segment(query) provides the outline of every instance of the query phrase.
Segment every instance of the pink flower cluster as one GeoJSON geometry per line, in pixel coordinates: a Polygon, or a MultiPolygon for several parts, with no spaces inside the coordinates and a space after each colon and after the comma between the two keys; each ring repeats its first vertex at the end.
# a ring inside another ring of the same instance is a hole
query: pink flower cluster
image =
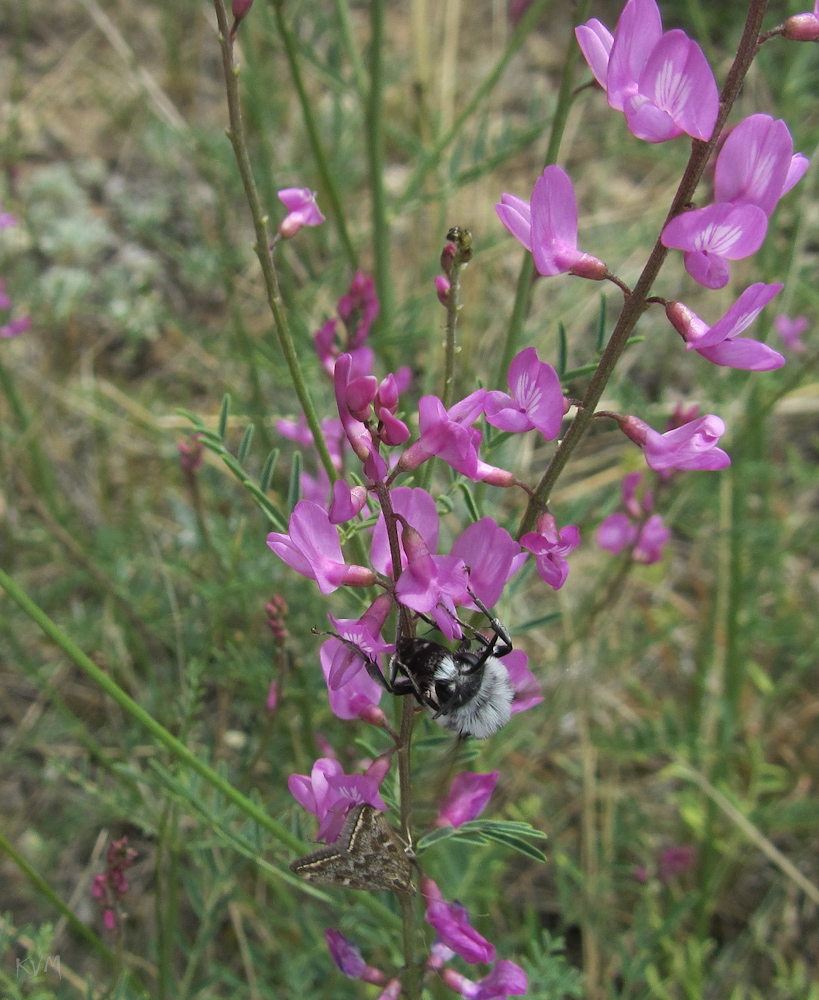
{"type": "Polygon", "coordinates": [[[624,113],[629,130],[637,137],[653,143],[663,142],[686,133],[696,139],[709,140],[718,114],[719,97],[714,76],[700,47],[679,29],[663,32],[660,11],[654,0],[629,0],[623,10],[613,36],[597,18],[575,29],[578,43],[597,81],[606,92],[610,106],[624,113]]]}
{"type": "Polygon", "coordinates": [[[124,873],[133,865],[138,853],[128,846],[127,835],[109,845],[106,857],[106,872],[95,877],[92,884],[92,896],[104,910],[103,916],[105,927],[110,931],[114,931],[119,927],[121,902],[128,890],[129,886],[124,873]]]}
{"type": "Polygon", "coordinates": [[[714,188],[714,204],[684,213],[669,221],[660,238],[665,246],[683,250],[685,267],[694,280],[708,288],[717,289],[727,285],[730,274],[728,261],[748,257],[759,249],[766,235],[769,218],[779,201],[804,175],[810,162],[802,153],[794,154],[792,137],[785,123],[764,114],[754,114],[745,119],[732,130],[725,140],[716,161],[714,188]]]}
{"type": "MultiPolygon", "coordinates": [[[[440,978],[455,993],[471,1000],[503,1000],[507,997],[525,994],[528,984],[524,970],[509,960],[496,961],[496,948],[471,926],[467,909],[457,901],[447,902],[435,881],[425,876],[421,881],[421,890],[425,904],[425,920],[437,932],[425,966],[424,977],[440,978]],[[469,964],[494,963],[492,970],[477,982],[444,965],[457,955],[469,964]]],[[[346,976],[383,987],[379,1000],[398,998],[401,983],[396,979],[389,980],[384,972],[366,964],[358,947],[336,930],[328,929],[325,934],[334,965],[346,976]]]]}
{"type": "Polygon", "coordinates": [[[642,496],[637,495],[644,474],[639,471],[625,476],[621,485],[624,511],[614,513],[605,518],[598,529],[597,539],[600,546],[614,555],[631,546],[631,555],[634,561],[650,565],[661,560],[663,547],[672,535],[659,514],[650,514],[653,507],[653,495],[646,487],[642,491],[642,496]]]}

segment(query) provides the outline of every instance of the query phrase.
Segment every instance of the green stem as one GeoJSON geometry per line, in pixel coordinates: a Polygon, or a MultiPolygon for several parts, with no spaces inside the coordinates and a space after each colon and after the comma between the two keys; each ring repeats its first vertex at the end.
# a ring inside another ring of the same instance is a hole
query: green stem
{"type": "Polygon", "coordinates": [[[78,936],[82,938],[99,954],[113,964],[114,956],[101,940],[83,922],[79,920],[71,909],[52,888],[48,882],[40,875],[16,849],[0,829],[0,849],[5,852],[23,874],[39,893],[49,901],[67,922],[78,936]]]}
{"type": "MultiPolygon", "coordinates": [[[[555,483],[593,418],[595,410],[617,363],[639,318],[647,306],[646,300],[668,253],[659,238],[631,295],[627,296],[619,318],[584,397],[583,402],[529,502],[520,526],[518,537],[533,529],[537,516],[546,506],[555,483]]],[[[756,52],[759,30],[768,0],[752,0],[740,45],[722,92],[718,116],[709,142],[693,139],[691,156],[662,228],[690,202],[756,52]]]]}
{"type": "Polygon", "coordinates": [[[534,24],[552,0],[536,0],[521,19],[506,46],[497,63],[481,83],[470,100],[445,134],[439,138],[432,150],[427,153],[415,169],[397,203],[399,209],[417,195],[429,171],[436,168],[444,151],[452,142],[480,104],[496,85],[513,56],[522,45],[534,24]]]}
{"type": "Polygon", "coordinates": [[[61,517],[63,513],[57,501],[54,480],[51,467],[41,449],[39,440],[31,430],[31,422],[16,390],[15,382],[0,358],[0,385],[7,399],[21,434],[28,438],[28,445],[34,469],[34,481],[37,492],[43,496],[50,512],[55,517],[61,517]]]}
{"type": "Polygon", "coordinates": [[[299,65],[297,53],[293,38],[284,16],[284,0],[273,0],[273,5],[277,27],[285,49],[291,74],[297,93],[308,138],[321,179],[323,188],[329,199],[334,219],[351,268],[356,271],[359,266],[358,256],[350,238],[340,197],[319,137],[319,133],[299,65]]]}
{"type": "Polygon", "coordinates": [[[228,134],[233,148],[253,221],[256,239],[255,249],[260,262],[269,306],[273,315],[277,338],[308,425],[312,433],[314,445],[331,482],[335,482],[340,476],[334,467],[321,430],[319,419],[302,374],[288,322],[272,256],[270,236],[251,167],[242,117],[238,83],[238,69],[233,58],[233,46],[230,40],[230,24],[223,0],[214,0],[220,35],[230,126],[228,134]]]}
{"type": "Polygon", "coordinates": [[[203,778],[246,815],[284,844],[294,850],[301,851],[303,846],[300,840],[292,835],[286,828],[271,818],[261,807],[238,791],[221,775],[202,761],[121,689],[109,676],[87,657],[71,639],[34,603],[12,578],[0,568],[0,586],[64,653],[126,713],[149,732],[157,742],[166,748],[176,760],[192,769],[203,778]]]}
{"type": "MultiPolygon", "coordinates": [[[[528,314],[535,271],[533,255],[526,251],[521,265],[514,304],[500,365],[497,371],[495,384],[505,386],[506,376],[510,363],[517,352],[524,323],[528,314]]],[[[555,164],[574,97],[573,84],[579,51],[576,41],[572,38],[564,63],[556,108],[552,122],[544,167],[555,164]]],[[[583,0],[576,12],[575,24],[585,21],[591,0],[583,0]]]]}
{"type": "Polygon", "coordinates": [[[385,0],[370,0],[371,39],[370,44],[370,76],[366,115],[367,154],[372,201],[372,218],[375,286],[379,297],[380,311],[375,325],[377,331],[390,331],[393,323],[394,301],[390,260],[390,228],[387,210],[384,182],[384,143],[382,99],[383,95],[383,52],[384,42],[385,0]]]}

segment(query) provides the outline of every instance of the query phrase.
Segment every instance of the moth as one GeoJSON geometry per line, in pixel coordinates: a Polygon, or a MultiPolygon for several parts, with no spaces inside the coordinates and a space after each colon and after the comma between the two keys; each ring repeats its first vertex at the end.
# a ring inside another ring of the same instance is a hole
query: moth
{"type": "Polygon", "coordinates": [[[359,804],[348,814],[337,840],[328,846],[293,861],[289,869],[314,884],[373,891],[384,890],[412,894],[416,892],[411,880],[412,864],[408,853],[380,811],[367,804],[359,804]]]}

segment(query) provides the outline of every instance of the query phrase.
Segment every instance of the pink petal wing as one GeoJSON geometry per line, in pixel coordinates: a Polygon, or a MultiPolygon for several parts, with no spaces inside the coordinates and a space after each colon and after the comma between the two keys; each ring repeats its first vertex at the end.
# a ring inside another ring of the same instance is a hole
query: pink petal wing
{"type": "Polygon", "coordinates": [[[574,30],[580,48],[597,81],[606,90],[608,62],[614,39],[612,33],[598,20],[594,18],[574,30]]]}
{"type": "Polygon", "coordinates": [[[684,259],[685,268],[694,280],[705,287],[713,289],[723,288],[728,282],[730,275],[730,269],[728,263],[723,257],[703,251],[685,252],[684,259]]]}
{"type": "Polygon", "coordinates": [[[744,258],[756,252],[763,242],[767,229],[767,218],[762,210],[751,204],[714,204],[704,208],[683,213],[670,221],[661,234],[661,241],[668,247],[692,251],[707,251],[732,260],[744,258]]]}
{"type": "Polygon", "coordinates": [[[496,212],[501,222],[507,229],[525,248],[531,252],[531,215],[529,205],[521,199],[509,194],[503,194],[501,203],[495,205],[496,212]]]}
{"type": "Polygon", "coordinates": [[[546,168],[536,183],[532,197],[532,249],[536,266],[540,274],[549,276],[565,272],[572,263],[562,266],[555,259],[557,253],[577,248],[577,203],[571,179],[561,168],[553,165],[546,168]]]}
{"type": "Polygon", "coordinates": [[[755,114],[743,120],[729,135],[718,157],[715,174],[715,197],[717,201],[740,201],[757,205],[769,216],[773,211],[782,193],[792,160],[793,144],[789,130],[782,120],[774,121],[769,115],[755,114]]]}
{"type": "Polygon", "coordinates": [[[780,284],[767,285],[760,281],[746,289],[718,322],[714,324],[706,334],[695,342],[694,346],[698,350],[704,347],[714,346],[743,332],[755,321],[761,311],[784,286],[780,284]]]}
{"type": "Polygon", "coordinates": [[[781,194],[783,196],[798,182],[807,170],[810,162],[808,158],[801,153],[797,153],[792,158],[788,173],[781,194]]]}
{"type": "Polygon", "coordinates": [[[608,63],[607,86],[609,105],[617,110],[623,110],[624,97],[629,93],[636,91],[638,81],[653,49],[662,36],[662,24],[659,9],[654,0],[630,0],[624,8],[617,25],[608,63]]]}
{"type": "Polygon", "coordinates": [[[683,75],[687,82],[684,95],[681,90],[677,95],[680,101],[674,114],[675,119],[688,135],[706,141],[711,137],[716,121],[719,109],[719,94],[714,75],[702,50],[697,43],[689,39],[687,57],[683,75]]]}
{"type": "Polygon", "coordinates": [[[721,366],[753,371],[768,371],[782,367],[785,363],[785,358],[780,354],[761,342],[745,338],[736,338],[716,344],[715,346],[698,349],[698,353],[714,364],[721,366]]]}
{"type": "Polygon", "coordinates": [[[641,94],[634,94],[625,99],[623,108],[629,130],[637,138],[654,143],[660,143],[677,137],[683,133],[683,129],[679,126],[667,112],[659,108],[648,98],[641,94]]]}

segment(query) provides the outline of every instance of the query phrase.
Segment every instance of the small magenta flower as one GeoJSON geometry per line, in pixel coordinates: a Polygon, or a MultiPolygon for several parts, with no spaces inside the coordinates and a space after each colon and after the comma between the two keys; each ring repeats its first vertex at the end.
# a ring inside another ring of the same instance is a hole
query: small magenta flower
{"type": "Polygon", "coordinates": [[[563,417],[569,406],[562,393],[559,377],[552,366],[539,360],[535,347],[523,349],[512,361],[508,373],[508,384],[512,396],[500,391],[489,391],[486,398],[486,421],[502,430],[514,432],[524,432],[536,428],[550,441],[558,435],[563,417]]]}
{"type": "Polygon", "coordinates": [[[666,314],[673,325],[686,342],[686,349],[696,351],[714,364],[748,370],[773,370],[785,364],[785,358],[764,343],[736,336],[752,324],[766,305],[783,287],[782,283],[767,285],[760,282],[748,287],[718,322],[710,327],[682,302],[667,303],[666,314]]]}
{"type": "Polygon", "coordinates": [[[718,470],[730,465],[730,457],[716,445],[725,430],[724,422],[718,417],[709,414],[687,423],[680,427],[661,434],[636,417],[630,416],[619,419],[620,429],[633,441],[642,447],[648,466],[656,471],[675,470],[718,470]]]}
{"type": "Polygon", "coordinates": [[[405,526],[401,540],[407,559],[407,564],[395,587],[395,596],[399,602],[417,612],[432,615],[442,633],[451,639],[461,637],[461,631],[455,616],[455,606],[470,601],[467,588],[468,579],[466,567],[462,559],[454,555],[431,555],[421,534],[410,526],[405,526]]]}
{"type": "Polygon", "coordinates": [[[338,619],[328,615],[338,635],[351,644],[347,645],[336,638],[331,638],[322,645],[322,666],[326,658],[329,667],[325,677],[331,691],[340,687],[365,667],[365,660],[355,652],[353,646],[369,656],[369,660],[377,662],[381,653],[392,653],[394,646],[383,641],[381,633],[392,607],[391,597],[380,593],[360,619],[338,619]]]}
{"type": "Polygon", "coordinates": [[[783,341],[786,348],[796,353],[802,353],[807,349],[801,340],[801,336],[808,326],[808,320],[805,316],[796,317],[792,319],[784,315],[779,315],[774,318],[774,328],[783,341]]]}
{"type": "Polygon", "coordinates": [[[577,249],[577,201],[571,180],[559,166],[547,166],[534,186],[530,205],[514,196],[503,193],[501,203],[495,206],[500,221],[533,255],[537,271],[544,276],[551,276],[566,272],[593,280],[602,280],[609,274],[606,265],[596,258],[577,249]]]}
{"type": "MultiPolygon", "coordinates": [[[[439,517],[435,501],[429,493],[421,488],[397,487],[390,494],[394,512],[399,515],[421,535],[429,551],[437,552],[439,533],[439,517]]],[[[370,550],[370,560],[375,570],[385,576],[393,578],[392,562],[384,515],[382,510],[374,530],[370,550]]],[[[407,558],[402,544],[400,550],[402,569],[407,565],[407,558]]],[[[400,542],[404,528],[403,523],[400,519],[396,525],[400,542]]]]}
{"type": "Polygon", "coordinates": [[[358,587],[372,586],[376,579],[372,571],[365,567],[357,565],[347,565],[344,561],[336,528],[331,524],[326,509],[311,501],[302,500],[297,503],[290,520],[288,534],[272,532],[267,535],[267,544],[288,566],[307,578],[316,580],[321,592],[325,594],[331,593],[343,585],[358,587]]]}
{"type": "Polygon", "coordinates": [[[610,107],[624,112],[629,130],[637,137],[655,143],[672,139],[684,133],[703,140],[709,139],[718,114],[719,96],[714,76],[700,47],[678,29],[663,33],[660,12],[654,0],[629,0],[622,12],[613,36],[597,19],[575,29],[578,42],[598,82],[606,91],[610,107]]]}
{"type": "Polygon", "coordinates": [[[310,776],[293,774],[288,778],[288,788],[293,797],[309,812],[316,816],[320,822],[317,839],[331,843],[338,837],[348,812],[357,805],[366,803],[380,810],[386,810],[386,805],[377,790],[384,777],[383,768],[375,762],[365,775],[346,775],[339,761],[328,758],[321,758],[314,763],[310,776]]]}
{"type": "Polygon", "coordinates": [[[527,655],[522,650],[514,650],[503,658],[502,663],[506,667],[514,692],[514,698],[511,709],[511,714],[516,714],[531,708],[544,701],[542,689],[534,675],[527,667],[528,661],[527,655]]]}
{"type": "Polygon", "coordinates": [[[685,268],[694,280],[705,287],[716,289],[726,286],[730,275],[728,260],[742,259],[751,255],[759,249],[766,235],[768,222],[765,212],[754,204],[719,203],[684,213],[672,219],[662,231],[661,241],[665,247],[683,250],[685,268]]]}
{"type": "Polygon", "coordinates": [[[467,962],[471,964],[482,962],[494,962],[496,955],[495,947],[470,926],[467,909],[457,902],[447,903],[436,883],[428,877],[422,877],[421,882],[421,892],[426,903],[425,920],[436,930],[441,941],[467,962]]]}
{"type": "Polygon", "coordinates": [[[347,350],[351,353],[363,346],[372,325],[379,313],[379,303],[375,290],[373,276],[358,270],[352,280],[347,294],[340,297],[337,304],[337,310],[348,331],[347,350]]]}
{"type": "Polygon", "coordinates": [[[693,867],[696,857],[694,848],[690,845],[680,845],[671,847],[661,852],[658,859],[658,871],[661,882],[668,883],[678,875],[683,873],[693,867]]]}
{"type": "Polygon", "coordinates": [[[810,161],[802,154],[793,154],[793,139],[785,122],[764,114],[754,114],[741,121],[727,137],[717,158],[714,182],[715,201],[738,204],[754,204],[763,210],[768,217],[772,214],[780,198],[794,186],[807,170],[810,161]]]}
{"type": "Polygon", "coordinates": [[[332,959],[337,968],[346,976],[381,986],[387,982],[386,974],[377,969],[366,965],[357,946],[338,931],[331,929],[326,929],[325,936],[332,959]]]}
{"type": "Polygon", "coordinates": [[[374,450],[374,445],[371,432],[365,423],[355,417],[350,408],[347,396],[348,390],[355,380],[352,375],[352,366],[353,360],[350,354],[344,353],[337,358],[333,372],[334,389],[340,418],[346,436],[355,453],[362,462],[366,460],[374,450]]]}
{"type": "Polygon", "coordinates": [[[479,389],[458,402],[447,410],[436,396],[423,396],[419,402],[419,439],[404,452],[398,464],[398,471],[411,471],[435,454],[457,471],[471,479],[477,478],[479,465],[478,450],[481,439],[480,431],[471,427],[484,410],[486,389],[479,389]]]}
{"type": "MultiPolygon", "coordinates": [[[[493,607],[499,599],[505,585],[525,563],[526,555],[521,552],[521,546],[511,538],[508,532],[488,516],[467,527],[452,545],[451,555],[460,558],[467,568],[469,576],[469,588],[487,607],[493,607]]],[[[477,606],[470,600],[464,604],[477,610],[477,606]]]]}
{"type": "Polygon", "coordinates": [[[441,974],[442,981],[452,990],[467,1000],[502,1000],[511,995],[525,995],[528,988],[528,980],[525,971],[510,960],[499,960],[490,973],[476,983],[451,968],[445,968],[441,974]]]}
{"type": "Polygon", "coordinates": [[[604,519],[598,529],[597,537],[599,546],[615,555],[629,546],[633,546],[632,557],[636,562],[651,564],[661,560],[663,547],[671,537],[671,532],[664,524],[661,515],[654,515],[645,519],[653,507],[653,498],[650,490],[645,489],[639,499],[636,493],[643,475],[639,472],[634,472],[624,477],[621,487],[626,513],[616,512],[604,519]]]}
{"type": "Polygon", "coordinates": [[[316,193],[306,188],[289,188],[278,191],[278,197],[288,210],[288,214],[280,224],[278,232],[283,239],[288,239],[294,236],[302,226],[315,226],[324,222],[325,218],[316,204],[316,193]]]}
{"type": "Polygon", "coordinates": [[[6,339],[10,339],[28,331],[31,327],[31,317],[26,316],[8,322],[0,327],[0,338],[6,339]]]}
{"type": "Polygon", "coordinates": [[[563,586],[568,576],[569,567],[565,557],[579,544],[580,538],[579,529],[575,526],[570,525],[558,531],[554,516],[548,513],[542,513],[538,518],[536,530],[523,535],[520,540],[522,547],[532,552],[536,560],[537,571],[541,577],[552,589],[557,590],[563,586]]]}
{"type": "Polygon", "coordinates": [[[453,780],[448,793],[441,805],[433,825],[437,827],[450,826],[457,828],[464,823],[475,819],[483,812],[493,792],[499,775],[498,770],[487,774],[464,772],[457,775],[453,780]]]}

